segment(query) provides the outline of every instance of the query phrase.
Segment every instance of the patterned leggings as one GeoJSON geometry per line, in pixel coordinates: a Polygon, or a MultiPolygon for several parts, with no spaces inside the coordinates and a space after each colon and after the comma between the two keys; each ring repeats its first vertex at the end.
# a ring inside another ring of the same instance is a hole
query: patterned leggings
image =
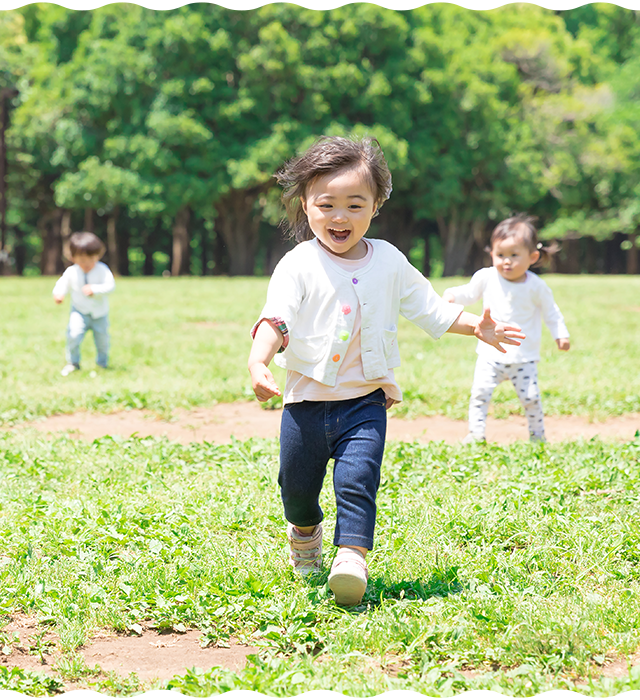
{"type": "Polygon", "coordinates": [[[522,363],[505,364],[486,360],[478,356],[475,370],[469,409],[469,432],[480,440],[485,438],[486,419],[490,401],[495,388],[503,381],[510,380],[514,387],[527,417],[530,436],[531,440],[544,440],[544,420],[537,374],[537,362],[533,361],[522,363]]]}

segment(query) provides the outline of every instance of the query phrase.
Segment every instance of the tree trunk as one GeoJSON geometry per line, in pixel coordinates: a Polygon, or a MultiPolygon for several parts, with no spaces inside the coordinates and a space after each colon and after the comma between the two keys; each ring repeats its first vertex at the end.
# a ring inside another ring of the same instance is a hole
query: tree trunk
{"type": "Polygon", "coordinates": [[[174,221],[173,230],[173,241],[172,248],[173,252],[171,268],[171,272],[172,276],[176,276],[189,274],[190,262],[190,246],[188,225],[190,216],[190,208],[186,206],[179,210],[174,221]]]}
{"type": "Polygon", "coordinates": [[[116,225],[119,212],[119,207],[115,206],[109,215],[107,221],[107,247],[108,263],[111,270],[114,275],[121,275],[119,255],[117,229],[116,225]]]}
{"type": "Polygon", "coordinates": [[[93,209],[89,207],[86,207],[84,213],[84,232],[94,232],[94,228],[93,209]]]}
{"type": "Polygon", "coordinates": [[[260,217],[254,212],[254,205],[262,189],[255,188],[251,190],[232,190],[223,199],[216,203],[218,214],[216,222],[217,233],[222,235],[229,258],[229,275],[254,275],[255,256],[258,240],[260,217]]]}
{"type": "Polygon", "coordinates": [[[41,217],[38,222],[38,226],[43,240],[43,247],[40,266],[42,275],[57,275],[62,273],[64,269],[62,257],[61,214],[61,210],[58,209],[48,212],[41,217]]]}
{"type": "Polygon", "coordinates": [[[589,236],[585,238],[586,253],[585,254],[585,269],[588,274],[594,274],[598,272],[598,243],[593,237],[589,236]]]}
{"type": "Polygon", "coordinates": [[[15,227],[15,245],[14,249],[15,267],[17,275],[22,276],[26,265],[26,255],[25,234],[19,227],[15,227]]]}
{"type": "Polygon", "coordinates": [[[422,273],[425,277],[429,277],[431,274],[431,233],[427,230],[424,235],[424,245],[422,265],[422,273]]]}
{"type": "Polygon", "coordinates": [[[464,274],[465,268],[474,239],[474,233],[479,223],[479,219],[474,222],[465,218],[461,218],[458,209],[453,209],[447,222],[441,215],[436,218],[443,249],[444,262],[443,277],[464,274]]]}
{"type": "Polygon", "coordinates": [[[206,276],[209,274],[208,265],[208,244],[209,246],[208,232],[204,221],[201,222],[200,250],[201,276],[206,276]]]}
{"type": "Polygon", "coordinates": [[[69,246],[69,239],[72,234],[71,225],[71,210],[65,209],[62,214],[61,221],[62,254],[66,260],[71,261],[71,254],[69,246]]]}
{"type": "Polygon", "coordinates": [[[119,257],[119,270],[121,275],[126,276],[130,276],[129,259],[130,233],[128,226],[122,226],[118,228],[117,234],[119,257]]]}
{"type": "Polygon", "coordinates": [[[229,273],[229,260],[225,243],[219,228],[219,223],[217,222],[214,230],[213,251],[213,267],[211,274],[215,276],[228,275],[229,273]]]}
{"type": "Polygon", "coordinates": [[[638,274],[639,271],[638,266],[638,247],[637,234],[630,234],[628,238],[631,245],[627,250],[626,270],[627,274],[638,274]]]}
{"type": "MultiPolygon", "coordinates": [[[[152,240],[153,234],[147,229],[145,228],[142,239],[142,248],[144,257],[143,268],[143,276],[152,276],[154,273],[153,250],[152,240]]],[[[159,225],[158,223],[155,228],[155,233],[158,233],[159,225]]]]}

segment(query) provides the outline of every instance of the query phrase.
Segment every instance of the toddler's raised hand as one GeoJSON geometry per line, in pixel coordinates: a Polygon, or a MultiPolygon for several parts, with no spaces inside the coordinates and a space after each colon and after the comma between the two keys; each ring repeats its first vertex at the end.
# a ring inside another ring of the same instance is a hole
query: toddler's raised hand
{"type": "Polygon", "coordinates": [[[249,368],[252,380],[252,386],[257,399],[261,402],[265,402],[274,396],[281,396],[281,392],[276,384],[272,373],[264,363],[257,362],[249,368]]]}
{"type": "Polygon", "coordinates": [[[501,343],[518,346],[522,343],[517,339],[524,339],[526,336],[521,332],[521,328],[516,324],[511,325],[502,323],[496,323],[491,317],[489,308],[486,308],[481,317],[474,330],[474,335],[479,339],[496,348],[503,353],[507,351],[502,347],[501,343]]]}

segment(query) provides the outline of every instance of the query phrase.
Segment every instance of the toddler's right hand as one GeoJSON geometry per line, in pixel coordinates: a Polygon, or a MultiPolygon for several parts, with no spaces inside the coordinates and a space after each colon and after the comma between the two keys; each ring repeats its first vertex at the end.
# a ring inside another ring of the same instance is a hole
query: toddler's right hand
{"type": "Polygon", "coordinates": [[[274,396],[281,396],[281,392],[276,384],[273,376],[271,372],[265,364],[259,362],[252,365],[249,369],[252,380],[252,386],[257,399],[261,402],[265,402],[274,396]]]}
{"type": "Polygon", "coordinates": [[[60,304],[63,302],[64,298],[65,297],[59,296],[54,296],[54,301],[56,304],[60,304]]]}
{"type": "Polygon", "coordinates": [[[449,292],[445,292],[442,297],[445,302],[451,303],[455,303],[455,299],[454,295],[449,292]]]}

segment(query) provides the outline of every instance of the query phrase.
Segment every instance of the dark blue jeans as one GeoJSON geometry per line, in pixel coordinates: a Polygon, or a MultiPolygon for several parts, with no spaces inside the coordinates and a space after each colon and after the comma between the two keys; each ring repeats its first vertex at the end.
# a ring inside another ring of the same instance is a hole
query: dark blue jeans
{"type": "Polygon", "coordinates": [[[279,481],[286,519],[299,527],[314,526],[322,521],[323,513],[318,502],[329,459],[334,459],[333,479],[337,510],[334,544],[372,548],[376,513],[376,496],[380,481],[380,473],[386,433],[386,402],[383,390],[379,389],[365,396],[341,401],[306,401],[286,405],[282,416],[280,440],[280,464],[279,481]]]}

